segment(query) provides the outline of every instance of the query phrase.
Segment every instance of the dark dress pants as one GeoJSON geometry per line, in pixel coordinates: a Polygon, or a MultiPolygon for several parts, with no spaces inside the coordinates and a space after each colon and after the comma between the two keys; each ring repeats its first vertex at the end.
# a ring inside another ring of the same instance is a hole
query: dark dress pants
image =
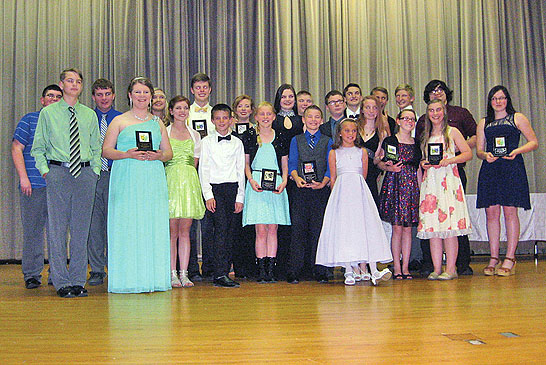
{"type": "Polygon", "coordinates": [[[211,184],[216,204],[216,209],[214,213],[207,210],[205,216],[209,216],[213,226],[214,232],[212,243],[213,270],[215,278],[229,274],[231,266],[231,261],[233,242],[237,220],[237,214],[234,213],[237,191],[238,187],[238,183],[223,183],[221,184],[211,184]]]}
{"type": "Polygon", "coordinates": [[[318,190],[297,187],[292,193],[291,213],[292,231],[288,262],[288,273],[297,278],[319,278],[327,274],[326,267],[319,265],[315,265],[317,247],[323,222],[324,212],[329,198],[330,190],[328,187],[318,190]]]}

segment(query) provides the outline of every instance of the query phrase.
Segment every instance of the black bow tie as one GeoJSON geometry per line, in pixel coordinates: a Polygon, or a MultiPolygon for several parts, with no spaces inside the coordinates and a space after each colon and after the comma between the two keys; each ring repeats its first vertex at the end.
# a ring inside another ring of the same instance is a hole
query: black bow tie
{"type": "Polygon", "coordinates": [[[218,136],[218,142],[222,142],[220,141],[225,140],[230,141],[231,139],[231,134],[229,134],[225,136],[218,136]]]}

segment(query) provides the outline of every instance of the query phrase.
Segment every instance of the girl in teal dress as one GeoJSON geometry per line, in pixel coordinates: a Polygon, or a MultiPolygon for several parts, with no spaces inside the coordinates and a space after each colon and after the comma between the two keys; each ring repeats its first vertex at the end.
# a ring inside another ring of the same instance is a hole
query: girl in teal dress
{"type": "Polygon", "coordinates": [[[244,134],[243,141],[245,148],[246,163],[245,172],[248,180],[245,192],[245,200],[243,212],[243,226],[255,224],[256,228],[256,241],[255,246],[259,272],[258,277],[258,282],[275,282],[274,269],[276,264],[277,244],[277,231],[278,225],[290,225],[288,197],[285,189],[288,177],[288,143],[282,133],[272,129],[272,124],[275,119],[275,113],[272,105],[265,101],[258,106],[255,116],[257,127],[249,130],[244,134]],[[261,189],[262,169],[277,170],[276,185],[276,191],[265,191],[261,189]]]}
{"type": "Polygon", "coordinates": [[[129,111],[115,118],[109,126],[103,144],[103,157],[114,160],[109,185],[108,228],[108,291],[115,293],[135,293],[171,290],[169,271],[169,216],[167,186],[163,162],[172,159],[172,151],[165,127],[161,121],[149,113],[148,106],[153,96],[153,86],[148,78],[139,77],[132,80],[128,90],[128,98],[132,107],[129,111]],[[137,132],[150,132],[153,151],[139,151],[136,146],[137,132]]]}
{"type": "Polygon", "coordinates": [[[169,103],[169,112],[172,121],[167,130],[173,151],[173,158],[166,162],[165,168],[167,181],[169,200],[169,214],[171,265],[171,286],[176,287],[190,287],[194,285],[188,278],[188,268],[190,249],[190,229],[194,219],[203,219],[205,208],[201,193],[201,188],[196,169],[200,153],[200,134],[186,125],[186,121],[189,115],[190,100],[183,96],[176,96],[169,103]],[[180,264],[180,272],[178,277],[176,270],[177,253],[180,264]]]}

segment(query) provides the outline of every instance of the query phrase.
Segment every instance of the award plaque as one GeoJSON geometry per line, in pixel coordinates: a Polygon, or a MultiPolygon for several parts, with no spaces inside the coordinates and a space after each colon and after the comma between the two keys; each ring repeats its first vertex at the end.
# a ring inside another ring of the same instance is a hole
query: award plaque
{"type": "Polygon", "coordinates": [[[149,131],[136,131],[136,146],[138,151],[154,151],[152,141],[152,133],[149,131]]]}
{"type": "Polygon", "coordinates": [[[303,177],[306,183],[310,183],[314,180],[315,182],[317,178],[316,171],[316,162],[317,161],[314,160],[310,161],[306,161],[302,162],[303,177]]]}
{"type": "Polygon", "coordinates": [[[241,135],[248,130],[249,126],[249,124],[247,123],[236,123],[235,126],[235,130],[238,135],[241,135]]]}
{"type": "Polygon", "coordinates": [[[266,169],[262,169],[261,188],[262,190],[266,191],[276,191],[276,183],[277,171],[275,170],[266,169]]]}
{"type": "Polygon", "coordinates": [[[438,165],[443,158],[443,144],[441,143],[429,143],[428,146],[428,162],[432,165],[438,165]]]}
{"type": "Polygon", "coordinates": [[[192,125],[193,129],[199,133],[201,138],[205,138],[203,137],[207,136],[207,127],[206,120],[202,119],[200,120],[192,120],[192,125]]]}
{"type": "Polygon", "coordinates": [[[394,145],[387,143],[386,142],[385,156],[384,160],[387,161],[391,161],[395,164],[399,162],[398,147],[394,145]]]}
{"type": "Polygon", "coordinates": [[[508,155],[508,153],[506,143],[506,137],[504,136],[499,136],[494,138],[494,144],[492,154],[496,157],[502,157],[508,155]]]}

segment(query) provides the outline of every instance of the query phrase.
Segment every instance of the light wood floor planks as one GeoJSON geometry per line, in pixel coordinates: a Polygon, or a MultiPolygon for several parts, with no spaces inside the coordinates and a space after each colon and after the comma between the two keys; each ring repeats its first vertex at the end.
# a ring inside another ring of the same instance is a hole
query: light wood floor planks
{"type": "Polygon", "coordinates": [[[546,363],[546,263],[542,261],[517,262],[517,275],[508,278],[484,277],[481,273],[482,263],[473,264],[476,275],[448,282],[430,282],[420,278],[409,281],[389,282],[378,287],[371,287],[368,283],[346,288],[340,279],[324,286],[314,282],[265,284],[243,281],[238,289],[213,288],[211,283],[200,283],[189,289],[177,289],[163,293],[123,295],[106,293],[106,286],[88,287],[90,296],[86,298],[62,299],[57,297],[53,288],[45,286],[32,290],[24,289],[20,265],[0,265],[0,364],[23,363],[51,364],[68,363],[303,363],[422,364],[513,364],[546,363]],[[500,332],[511,332],[520,336],[513,338],[502,336],[500,332]],[[481,340],[485,344],[473,345],[466,341],[472,339],[481,340]]]}

